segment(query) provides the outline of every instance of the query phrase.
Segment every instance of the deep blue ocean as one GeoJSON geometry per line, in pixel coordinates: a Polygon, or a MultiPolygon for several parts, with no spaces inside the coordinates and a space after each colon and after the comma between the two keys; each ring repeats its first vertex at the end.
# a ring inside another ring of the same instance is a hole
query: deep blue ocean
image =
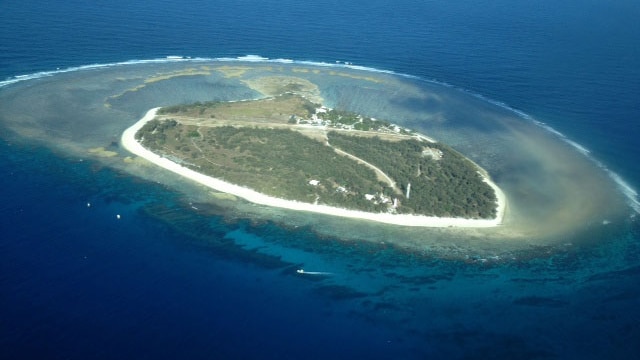
{"type": "MultiPolygon", "coordinates": [[[[425,358],[496,359],[631,359],[640,357],[640,226],[633,220],[628,232],[577,253],[537,257],[529,262],[486,268],[446,259],[433,259],[433,273],[412,279],[416,288],[433,286],[434,293],[398,310],[389,304],[368,306],[366,296],[336,287],[323,287],[290,274],[296,265],[239,250],[236,245],[221,245],[226,238],[258,236],[286,250],[287,237],[306,237],[323,257],[334,251],[342,262],[372,254],[371,266],[393,266],[393,261],[411,256],[371,245],[349,246],[269,223],[225,222],[223,217],[180,216],[181,195],[158,184],[151,184],[90,161],[71,158],[41,146],[17,141],[6,133],[0,138],[0,358],[104,359],[141,358],[268,359],[421,359],[425,358]],[[483,298],[469,299],[469,289],[484,289],[483,298]],[[448,282],[438,294],[439,281],[448,282]]],[[[339,61],[436,80],[509,106],[550,126],[590,151],[588,155],[623,178],[631,193],[640,188],[640,2],[631,0],[441,1],[398,0],[340,1],[242,0],[231,2],[195,0],[91,1],[0,0],[0,81],[16,76],[92,64],[181,56],[218,58],[248,55],[332,63],[339,61]]]]}

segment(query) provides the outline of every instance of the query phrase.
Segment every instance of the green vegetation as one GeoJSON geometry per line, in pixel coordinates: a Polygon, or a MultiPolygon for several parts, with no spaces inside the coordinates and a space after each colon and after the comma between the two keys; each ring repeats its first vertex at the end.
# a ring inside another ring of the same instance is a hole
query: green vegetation
{"type": "Polygon", "coordinates": [[[492,188],[482,180],[476,165],[447,146],[420,139],[392,124],[343,111],[331,110],[315,113],[320,106],[294,94],[286,94],[273,98],[228,103],[215,102],[180,105],[165,108],[158,112],[164,115],[147,123],[135,136],[146,148],[204,174],[247,187],[271,196],[292,200],[366,211],[417,214],[446,217],[491,218],[496,215],[496,198],[492,188]],[[298,126],[299,121],[311,119],[314,114],[323,124],[316,126],[298,126]],[[327,127],[343,130],[325,132],[327,127]],[[410,185],[410,196],[405,198],[410,185]]]}
{"type": "Polygon", "coordinates": [[[309,118],[321,106],[312,102],[303,97],[288,93],[286,93],[275,97],[253,100],[230,102],[213,101],[205,102],[197,102],[193,104],[185,105],[177,105],[160,108],[157,114],[162,115],[187,116],[186,117],[228,120],[235,120],[286,123],[292,115],[303,118],[309,118]]]}
{"type": "Polygon", "coordinates": [[[330,148],[320,142],[288,129],[241,128],[229,126],[199,128],[204,137],[190,137],[189,135],[196,127],[180,125],[175,126],[167,125],[168,121],[159,122],[155,119],[146,124],[137,134],[144,146],[173,160],[180,159],[181,164],[202,173],[233,183],[242,185],[268,195],[287,199],[376,212],[386,211],[387,206],[366,200],[363,194],[383,192],[385,187],[377,181],[373,170],[336,153],[330,148]],[[319,185],[308,184],[312,180],[319,180],[319,185]]]}
{"type": "Polygon", "coordinates": [[[356,136],[346,135],[333,131],[328,134],[329,141],[334,146],[375,165],[396,181],[401,190],[406,194],[407,188],[411,183],[410,197],[402,200],[398,212],[424,214],[439,216],[458,216],[472,218],[491,218],[496,216],[496,198],[493,189],[483,181],[474,164],[447,146],[439,143],[428,143],[414,139],[394,142],[385,141],[377,137],[364,139],[356,136]],[[435,158],[429,154],[435,150],[439,151],[442,156],[435,158]]]}
{"type": "Polygon", "coordinates": [[[198,113],[202,114],[204,109],[212,109],[222,103],[218,101],[210,101],[205,103],[197,102],[193,104],[186,105],[186,104],[170,106],[159,109],[157,113],[161,115],[167,114],[171,114],[186,113],[193,111],[195,109],[198,113]]]}

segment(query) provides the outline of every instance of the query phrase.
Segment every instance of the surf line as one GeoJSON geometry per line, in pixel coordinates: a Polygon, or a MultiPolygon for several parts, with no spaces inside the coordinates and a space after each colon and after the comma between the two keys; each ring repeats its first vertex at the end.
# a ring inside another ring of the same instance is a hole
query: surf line
{"type": "Polygon", "coordinates": [[[296,271],[298,274],[309,275],[332,275],[332,273],[328,272],[307,271],[306,271],[303,269],[299,269],[296,271]]]}

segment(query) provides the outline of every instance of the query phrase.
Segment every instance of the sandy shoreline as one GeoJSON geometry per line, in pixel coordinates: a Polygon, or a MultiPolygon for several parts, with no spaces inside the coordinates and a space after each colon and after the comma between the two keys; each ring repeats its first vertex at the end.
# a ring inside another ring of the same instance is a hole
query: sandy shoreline
{"type": "Polygon", "coordinates": [[[144,117],[122,133],[121,142],[125,149],[138,156],[166,169],[211,188],[215,190],[235,195],[253,203],[270,206],[300,211],[314,212],[329,215],[359,219],[404,226],[439,227],[466,227],[470,228],[493,227],[501,224],[504,216],[506,205],[506,198],[503,192],[489,179],[485,177],[485,181],[495,190],[498,200],[497,218],[493,219],[478,219],[446,218],[410,215],[398,215],[382,213],[371,213],[300,202],[287,200],[268,196],[247,188],[236,185],[214,178],[207,176],[180,165],[156,154],[146,149],[135,139],[135,135],[146,123],[154,118],[159,107],[148,111],[144,117]]]}

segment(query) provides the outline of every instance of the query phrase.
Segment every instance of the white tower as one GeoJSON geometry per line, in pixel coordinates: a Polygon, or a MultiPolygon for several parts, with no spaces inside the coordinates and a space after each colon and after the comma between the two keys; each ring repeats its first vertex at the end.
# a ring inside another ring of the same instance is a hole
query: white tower
{"type": "Polygon", "coordinates": [[[411,185],[412,184],[408,183],[406,193],[406,198],[409,199],[410,195],[411,185]]]}

